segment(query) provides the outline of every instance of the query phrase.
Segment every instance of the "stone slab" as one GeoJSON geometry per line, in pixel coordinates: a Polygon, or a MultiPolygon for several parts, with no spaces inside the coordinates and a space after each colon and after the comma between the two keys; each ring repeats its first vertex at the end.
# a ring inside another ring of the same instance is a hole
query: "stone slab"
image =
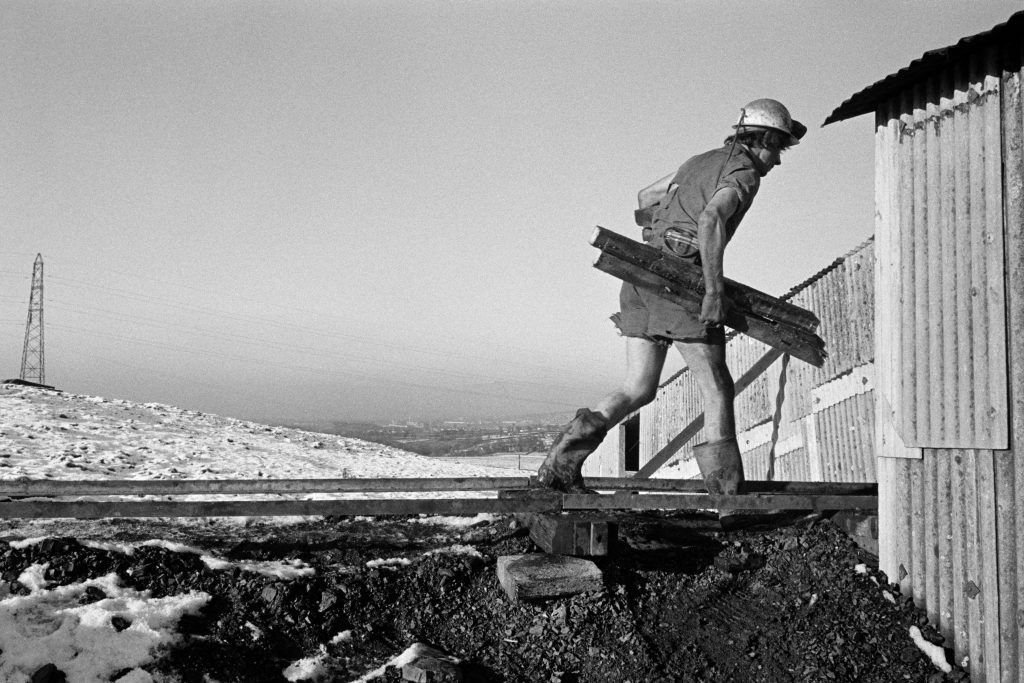
{"type": "Polygon", "coordinates": [[[603,589],[603,576],[601,570],[590,560],[564,555],[534,553],[532,554],[501,556],[497,559],[497,573],[499,582],[512,601],[558,598],[603,589]]]}

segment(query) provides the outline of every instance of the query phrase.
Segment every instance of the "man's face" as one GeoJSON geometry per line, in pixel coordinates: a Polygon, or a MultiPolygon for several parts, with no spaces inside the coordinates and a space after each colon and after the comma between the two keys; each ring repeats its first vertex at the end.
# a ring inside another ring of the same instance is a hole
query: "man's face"
{"type": "Polygon", "coordinates": [[[757,149],[756,154],[763,165],[764,171],[760,174],[763,178],[770,170],[776,166],[781,165],[781,158],[782,150],[766,148],[762,147],[757,149]]]}

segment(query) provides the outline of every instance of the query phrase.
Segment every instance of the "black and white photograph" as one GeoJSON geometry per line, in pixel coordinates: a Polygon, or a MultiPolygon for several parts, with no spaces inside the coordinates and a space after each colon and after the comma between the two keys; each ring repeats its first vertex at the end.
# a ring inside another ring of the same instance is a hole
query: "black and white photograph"
{"type": "Polygon", "coordinates": [[[1024,4],[1015,0],[0,0],[0,683],[1024,683],[1024,4]]]}

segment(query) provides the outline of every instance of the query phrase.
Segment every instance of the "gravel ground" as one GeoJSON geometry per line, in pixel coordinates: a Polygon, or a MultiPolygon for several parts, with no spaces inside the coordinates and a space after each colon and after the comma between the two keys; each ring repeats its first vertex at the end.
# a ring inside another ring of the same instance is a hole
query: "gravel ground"
{"type": "MultiPolygon", "coordinates": [[[[11,593],[28,591],[16,578],[30,565],[49,563],[45,578],[60,586],[116,571],[124,584],[160,596],[198,590],[213,596],[201,613],[182,622],[183,641],[146,668],[156,680],[211,683],[285,681],[284,670],[294,661],[317,654],[327,681],[352,681],[381,666],[417,641],[461,658],[465,680],[542,682],[755,681],[778,683],[789,681],[968,681],[965,671],[940,672],[911,640],[909,629],[916,625],[931,642],[942,643],[921,612],[877,571],[876,563],[828,520],[813,516],[777,521],[772,528],[724,533],[705,514],[629,515],[620,518],[620,543],[614,557],[597,561],[605,576],[604,590],[563,599],[514,605],[503,593],[495,574],[496,556],[536,551],[526,532],[510,517],[498,517],[466,529],[402,519],[338,518],[281,527],[254,522],[243,527],[218,524],[182,528],[170,522],[127,520],[63,524],[57,538],[0,553],[0,574],[11,593]],[[301,559],[316,569],[315,576],[284,580],[249,572],[210,569],[196,554],[140,546],[133,554],[82,546],[76,537],[128,541],[158,538],[179,541],[232,560],[301,559]],[[366,562],[380,558],[407,558],[411,563],[369,568],[366,562]],[[457,552],[468,544],[480,553],[457,552]],[[867,563],[866,574],[853,569],[867,563]]],[[[399,670],[389,666],[378,680],[401,681],[399,670]]],[[[61,680],[52,670],[38,680],[61,680]]],[[[6,540],[17,538],[17,531],[7,527],[6,540]]]]}

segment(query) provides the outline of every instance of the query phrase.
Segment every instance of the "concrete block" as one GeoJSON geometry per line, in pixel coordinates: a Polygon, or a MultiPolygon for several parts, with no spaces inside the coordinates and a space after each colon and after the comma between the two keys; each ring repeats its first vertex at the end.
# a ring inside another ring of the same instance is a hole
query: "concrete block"
{"type": "Polygon", "coordinates": [[[497,573],[499,581],[506,593],[513,601],[562,597],[602,589],[603,585],[603,575],[599,568],[591,561],[571,556],[536,553],[532,554],[503,556],[497,559],[497,573]]]}

